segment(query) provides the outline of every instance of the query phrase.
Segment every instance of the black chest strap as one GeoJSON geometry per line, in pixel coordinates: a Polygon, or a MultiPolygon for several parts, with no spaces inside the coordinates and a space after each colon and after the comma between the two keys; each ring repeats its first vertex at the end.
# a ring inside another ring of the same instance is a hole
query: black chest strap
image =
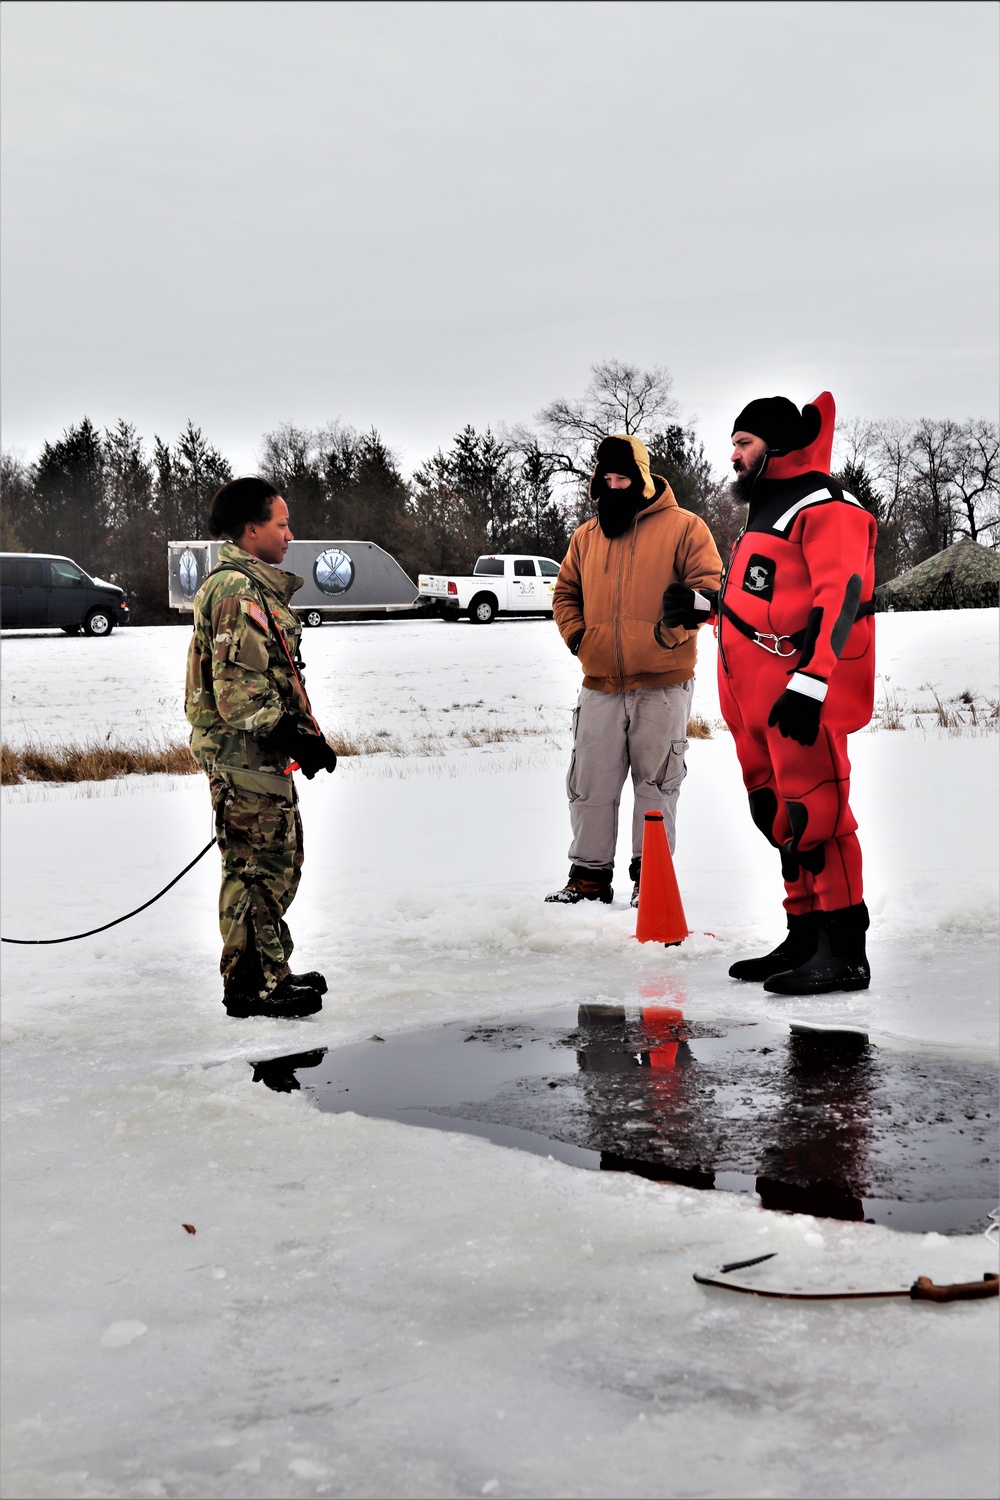
{"type": "MultiPolygon", "coordinates": [[[[739,632],[770,653],[782,657],[789,657],[802,649],[807,633],[807,626],[786,636],[760,631],[736,613],[726,601],[720,598],[719,611],[739,632]]],[[[875,610],[875,596],[859,605],[854,622],[873,614],[875,610]]]]}

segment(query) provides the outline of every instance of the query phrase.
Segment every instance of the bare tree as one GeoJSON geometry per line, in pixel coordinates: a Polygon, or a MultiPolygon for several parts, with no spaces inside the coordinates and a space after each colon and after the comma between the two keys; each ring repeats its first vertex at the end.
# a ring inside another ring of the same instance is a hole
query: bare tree
{"type": "Polygon", "coordinates": [[[32,498],[32,474],[22,450],[4,449],[0,458],[0,536],[0,549],[10,551],[25,550],[27,542],[20,532],[30,517],[32,498]]]}
{"type": "Polygon", "coordinates": [[[619,360],[606,360],[591,366],[591,378],[583,397],[574,401],[558,399],[539,412],[536,419],[542,431],[542,446],[556,469],[584,480],[590,477],[593,451],[603,438],[614,433],[636,434],[651,433],[675,421],[679,412],[678,404],[672,394],[672,377],[666,369],[658,367],[645,371],[619,360]]]}
{"type": "Polygon", "coordinates": [[[849,468],[855,470],[862,468],[871,474],[879,473],[882,461],[883,431],[884,424],[872,419],[854,416],[839,418],[836,423],[834,449],[834,472],[849,468]]]}
{"type": "Polygon", "coordinates": [[[953,486],[956,464],[955,444],[959,429],[957,424],[949,419],[938,421],[924,418],[913,428],[908,509],[911,521],[912,561],[916,563],[936,554],[951,544],[954,538],[953,486]]]}
{"type": "Polygon", "coordinates": [[[954,466],[952,482],[954,487],[953,518],[955,531],[975,541],[986,540],[987,544],[996,546],[1000,539],[1000,436],[997,424],[980,419],[970,419],[961,426],[955,437],[953,454],[954,466]]]}

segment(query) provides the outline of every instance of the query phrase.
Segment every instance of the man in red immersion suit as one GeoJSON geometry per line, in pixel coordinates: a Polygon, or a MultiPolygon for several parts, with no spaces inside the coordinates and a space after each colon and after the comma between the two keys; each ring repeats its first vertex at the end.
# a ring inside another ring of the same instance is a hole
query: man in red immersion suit
{"type": "Polygon", "coordinates": [[[863,897],[861,852],[850,807],[847,735],[870,722],[874,690],[874,518],[829,475],[835,414],[834,398],[825,392],[801,411],[782,396],[752,401],[737,417],[733,432],[736,487],[749,506],[746,524],[734,547],[718,596],[672,584],[664,597],[664,622],[690,627],[714,614],[718,624],[720,706],[735,740],[755,824],[780,853],[788,935],[769,955],[734,963],[729,974],[783,995],[866,989],[871,981],[864,940],[869,920],[863,897]]]}

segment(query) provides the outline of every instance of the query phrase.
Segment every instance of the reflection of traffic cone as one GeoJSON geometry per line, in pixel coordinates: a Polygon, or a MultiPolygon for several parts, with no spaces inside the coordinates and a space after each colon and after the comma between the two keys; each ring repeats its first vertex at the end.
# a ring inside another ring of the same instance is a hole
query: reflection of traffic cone
{"type": "Polygon", "coordinates": [[[652,1038],[662,1039],[659,1045],[648,1050],[649,1067],[672,1070],[676,1065],[677,1053],[681,1038],[678,1033],[684,1021],[683,1012],[679,1008],[664,1006],[647,1006],[641,1012],[643,1030],[652,1038]]]}
{"type": "Polygon", "coordinates": [[[640,942],[660,942],[667,946],[677,945],[689,934],[661,813],[647,811],[645,818],[636,936],[640,942]]]}

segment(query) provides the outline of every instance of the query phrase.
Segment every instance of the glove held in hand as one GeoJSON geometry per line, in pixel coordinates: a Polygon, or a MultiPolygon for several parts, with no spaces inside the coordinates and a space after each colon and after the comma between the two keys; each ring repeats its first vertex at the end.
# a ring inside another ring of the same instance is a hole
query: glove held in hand
{"type": "Polygon", "coordinates": [[[681,628],[694,629],[706,622],[715,605],[717,596],[712,592],[702,592],[687,587],[679,583],[672,583],[663,594],[661,623],[670,628],[681,628]]]}
{"type": "Polygon", "coordinates": [[[266,747],[286,755],[298,762],[307,779],[312,779],[320,770],[333,771],[338,763],[336,754],[323,737],[303,730],[292,717],[285,715],[263,743],[266,747]]]}

